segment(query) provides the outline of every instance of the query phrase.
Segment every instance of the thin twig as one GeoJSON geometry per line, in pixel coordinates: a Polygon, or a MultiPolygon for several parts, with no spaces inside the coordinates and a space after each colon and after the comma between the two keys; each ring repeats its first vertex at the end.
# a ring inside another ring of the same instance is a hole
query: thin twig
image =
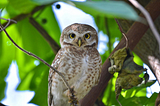
{"type": "Polygon", "coordinates": [[[122,106],[122,104],[118,101],[120,100],[116,99],[120,106],[122,106]]]}
{"type": "Polygon", "coordinates": [[[8,27],[11,21],[15,23],[18,23],[16,21],[11,19],[7,19],[0,17],[0,19],[2,19],[8,21],[6,25],[5,26],[4,28],[3,26],[3,30],[0,30],[0,33],[2,31],[8,27]]]}
{"type": "Polygon", "coordinates": [[[147,20],[148,23],[150,27],[152,32],[153,32],[154,35],[157,40],[159,47],[159,52],[160,50],[160,36],[158,32],[155,27],[151,17],[147,10],[142,6],[135,0],[129,0],[132,4],[142,12],[147,20]]]}
{"type": "MultiPolygon", "coordinates": [[[[9,26],[9,25],[11,21],[15,23],[18,23],[16,21],[11,19],[7,19],[0,17],[0,19],[1,20],[2,19],[7,21],[7,25],[6,23],[5,27],[2,28],[5,29],[9,26]]],[[[4,9],[0,9],[0,16],[3,15],[2,14],[2,10],[4,9]]],[[[2,31],[0,28],[0,33],[2,31]]],[[[1,25],[1,21],[0,22],[1,25]]]]}
{"type": "Polygon", "coordinates": [[[39,60],[43,63],[49,67],[57,73],[59,74],[59,75],[62,79],[67,88],[71,91],[69,92],[72,92],[72,90],[69,85],[65,78],[62,74],[62,73],[58,71],[53,67],[45,61],[39,57],[32,53],[25,50],[15,43],[12,38],[11,38],[7,32],[0,23],[0,27],[2,31],[3,30],[7,36],[12,42],[16,47],[25,53],[39,60]]]}
{"type": "Polygon", "coordinates": [[[126,48],[128,48],[128,39],[126,35],[121,26],[116,18],[115,19],[115,20],[117,23],[121,32],[125,38],[126,42],[126,48]]]}

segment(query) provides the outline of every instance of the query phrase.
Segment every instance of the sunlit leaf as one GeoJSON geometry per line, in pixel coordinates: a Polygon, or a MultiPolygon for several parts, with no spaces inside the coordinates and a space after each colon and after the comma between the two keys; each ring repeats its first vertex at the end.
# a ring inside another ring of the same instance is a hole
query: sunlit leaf
{"type": "Polygon", "coordinates": [[[35,14],[34,16],[36,20],[48,33],[57,43],[58,44],[60,44],[60,35],[61,35],[59,26],[58,25],[58,24],[53,11],[52,12],[52,7],[51,6],[47,6],[43,11],[39,11],[42,13],[39,15],[38,14],[40,13],[35,14]]]}
{"type": "MultiPolygon", "coordinates": [[[[40,5],[46,5],[52,3],[57,2],[57,0],[31,0],[31,1],[40,5]]],[[[60,0],[63,1],[68,1],[66,0],[60,0]]]]}
{"type": "Polygon", "coordinates": [[[29,102],[34,103],[40,106],[47,106],[47,95],[48,87],[47,89],[48,85],[48,72],[50,71],[46,70],[45,71],[45,72],[43,76],[42,80],[38,88],[35,92],[35,94],[34,98],[29,102]]]}
{"type": "MultiPolygon", "coordinates": [[[[28,24],[28,19],[24,19],[24,20],[20,22],[17,24],[17,28],[19,32],[20,37],[19,38],[17,43],[23,48],[33,53],[42,58],[49,56],[53,53],[50,46],[49,45],[36,29],[29,23],[28,24]]],[[[29,88],[26,86],[30,85],[31,78],[33,77],[34,73],[35,72],[29,72],[37,66],[34,63],[34,62],[36,59],[32,57],[27,55],[23,52],[17,49],[17,58],[16,58],[18,66],[19,66],[19,72],[21,80],[20,86],[17,88],[22,90],[27,89],[29,88]],[[23,86],[22,87],[21,85],[22,82],[23,84],[23,86]]]]}
{"type": "Polygon", "coordinates": [[[155,105],[155,101],[158,95],[158,93],[153,93],[151,97],[146,100],[147,99],[143,99],[143,101],[142,102],[149,106],[154,106],[155,105]]]}
{"type": "Polygon", "coordinates": [[[4,8],[8,3],[8,0],[0,0],[0,8],[4,8]]]}
{"type": "Polygon", "coordinates": [[[148,87],[152,85],[157,81],[155,80],[152,80],[148,81],[145,85],[144,83],[139,86],[135,87],[132,88],[136,90],[136,93],[142,89],[148,87]]]}
{"type": "Polygon", "coordinates": [[[144,106],[142,105],[147,106],[154,106],[155,105],[155,101],[157,97],[157,95],[159,94],[155,93],[149,98],[145,97],[147,96],[139,97],[134,96],[130,98],[126,98],[124,99],[121,95],[119,98],[120,103],[121,101],[122,106],[129,106],[127,105],[134,106],[144,106]]]}
{"type": "MultiPolygon", "coordinates": [[[[8,72],[9,65],[10,65],[13,59],[15,59],[15,49],[16,49],[9,39],[7,37],[3,31],[1,32],[0,33],[0,101],[3,97],[4,99],[5,94],[4,96],[5,91],[4,93],[6,85],[5,78],[8,72]]],[[[12,28],[15,28],[15,26],[11,26],[13,27],[8,28],[8,31],[11,31],[12,28]]],[[[15,38],[14,36],[13,38],[15,38]]]]}
{"type": "Polygon", "coordinates": [[[1,84],[0,91],[0,100],[2,100],[5,96],[5,92],[6,82],[4,80],[0,79],[0,86],[1,84]]]}
{"type": "Polygon", "coordinates": [[[106,105],[108,106],[113,105],[118,105],[118,102],[115,102],[116,98],[115,97],[115,82],[118,75],[118,73],[115,73],[111,80],[109,81],[107,87],[104,92],[102,99],[102,102],[106,105]]]}
{"type": "Polygon", "coordinates": [[[35,9],[36,4],[31,2],[30,0],[7,0],[9,1],[9,5],[10,5],[15,9],[21,13],[29,13],[34,7],[35,9]]]}
{"type": "Polygon", "coordinates": [[[155,83],[155,80],[151,81],[150,81],[145,84],[144,83],[140,85],[127,90],[122,90],[122,93],[125,98],[127,98],[135,96],[135,95],[140,96],[144,96],[145,95],[146,97],[146,88],[150,86],[155,83]]]}
{"type": "Polygon", "coordinates": [[[85,12],[94,16],[96,15],[99,16],[117,17],[121,17],[122,18],[136,20],[138,19],[138,15],[137,14],[133,9],[133,8],[126,3],[122,1],[88,1],[84,2],[74,2],[76,6],[77,7],[84,11],[85,12]]]}
{"type": "Polygon", "coordinates": [[[133,61],[137,64],[141,66],[143,66],[143,62],[134,52],[133,54],[134,56],[133,61]]]}

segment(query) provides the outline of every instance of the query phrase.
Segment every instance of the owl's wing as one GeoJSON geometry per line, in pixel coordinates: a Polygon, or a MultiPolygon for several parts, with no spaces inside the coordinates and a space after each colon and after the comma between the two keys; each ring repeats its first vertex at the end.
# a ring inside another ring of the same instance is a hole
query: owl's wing
{"type": "MultiPolygon", "coordinates": [[[[51,92],[52,81],[52,77],[53,77],[55,73],[54,70],[50,69],[49,71],[48,84],[48,106],[54,106],[53,103],[53,96],[51,92]]],[[[58,68],[61,58],[64,52],[63,53],[63,49],[60,49],[55,57],[55,58],[52,63],[51,66],[53,66],[56,70],[58,68]]]]}

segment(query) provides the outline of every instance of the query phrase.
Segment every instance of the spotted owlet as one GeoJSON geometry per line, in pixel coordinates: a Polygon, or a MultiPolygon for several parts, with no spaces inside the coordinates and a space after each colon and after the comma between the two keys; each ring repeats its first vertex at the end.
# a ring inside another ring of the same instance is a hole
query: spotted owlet
{"type": "MultiPolygon", "coordinates": [[[[92,27],[88,25],[75,23],[65,28],[62,33],[61,36],[60,40],[61,48],[58,52],[52,64],[53,67],[62,73],[65,78],[71,87],[74,87],[74,89],[76,93],[76,98],[79,100],[83,98],[91,89],[94,86],[98,84],[100,78],[101,70],[102,65],[101,58],[98,51],[97,50],[98,40],[98,36],[96,30],[92,27]]],[[[49,77],[48,98],[48,105],[51,106],[69,106],[68,101],[68,96],[67,94],[68,90],[61,78],[60,76],[51,69],[49,71],[49,77]]]]}

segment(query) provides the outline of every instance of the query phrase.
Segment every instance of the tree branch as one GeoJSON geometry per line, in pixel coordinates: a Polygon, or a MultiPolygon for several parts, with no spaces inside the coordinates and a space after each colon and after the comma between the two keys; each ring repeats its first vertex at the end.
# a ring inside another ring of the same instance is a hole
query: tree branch
{"type": "MultiPolygon", "coordinates": [[[[110,63],[108,58],[104,63],[102,67],[102,71],[100,80],[99,84],[90,91],[89,94],[86,95],[81,102],[81,105],[84,106],[93,106],[94,103],[100,94],[106,87],[108,83],[108,82],[112,77],[112,76],[108,71],[109,66],[110,68],[110,63]]],[[[129,45],[129,47],[132,51],[136,45],[140,40],[145,33],[148,29],[149,27],[145,25],[138,22],[134,22],[134,23],[126,34],[129,41],[128,43],[129,45]]],[[[155,0],[151,2],[146,6],[147,11],[148,9],[149,11],[149,12],[153,20],[154,21],[160,14],[159,2],[160,2],[159,0],[155,0]]],[[[121,48],[125,47],[125,38],[123,37],[119,44],[117,46],[113,51],[111,54],[111,55],[116,51],[121,48]]]]}
{"type": "Polygon", "coordinates": [[[7,106],[5,105],[1,103],[0,102],[0,106],[7,106]]]}
{"type": "Polygon", "coordinates": [[[48,31],[45,31],[43,27],[39,25],[39,23],[34,20],[35,19],[31,17],[30,16],[29,21],[41,34],[46,40],[48,42],[52,49],[55,54],[57,53],[60,48],[60,46],[51,38],[53,37],[49,37],[51,36],[46,32],[48,31]]]}
{"type": "Polygon", "coordinates": [[[155,27],[151,17],[150,16],[146,9],[142,8],[144,7],[142,6],[135,0],[129,0],[132,4],[142,12],[146,18],[151,30],[152,30],[153,33],[155,37],[156,38],[159,45],[159,52],[160,50],[160,36],[158,32],[155,27]]]}
{"type": "Polygon", "coordinates": [[[155,106],[160,106],[160,91],[157,97],[155,102],[155,106]]]}
{"type": "MultiPolygon", "coordinates": [[[[5,26],[4,28],[3,26],[3,30],[0,29],[0,33],[2,31],[8,27],[11,21],[12,22],[17,23],[17,22],[11,19],[7,19],[0,17],[0,19],[2,19],[8,21],[5,26]]],[[[0,15],[1,17],[1,13],[0,11],[0,15]]]]}

